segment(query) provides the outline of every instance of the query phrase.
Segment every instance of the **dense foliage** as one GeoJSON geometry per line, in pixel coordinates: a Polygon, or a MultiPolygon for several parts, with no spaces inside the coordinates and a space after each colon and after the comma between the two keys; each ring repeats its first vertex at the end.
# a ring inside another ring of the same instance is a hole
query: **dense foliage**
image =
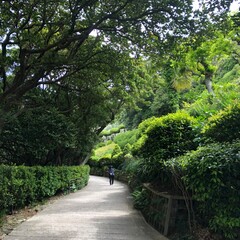
{"type": "MultiPolygon", "coordinates": [[[[199,1],[199,8],[194,11],[192,1],[186,0],[163,1],[141,0],[98,1],[58,0],[48,2],[44,0],[20,1],[1,1],[0,10],[1,18],[0,29],[0,163],[22,165],[72,165],[86,162],[91,155],[91,166],[104,175],[107,165],[111,164],[129,175],[131,187],[137,188],[134,194],[138,208],[143,208],[149,203],[141,186],[143,182],[152,182],[156,187],[175,188],[180,187],[197,202],[194,208],[200,223],[219,233],[226,238],[234,238],[239,228],[239,150],[239,102],[240,94],[239,75],[240,71],[239,22],[239,13],[233,16],[227,15],[231,1],[199,1]],[[95,151],[91,151],[99,138],[100,132],[104,136],[102,146],[95,151]],[[114,119],[118,124],[114,128],[102,130],[114,119]],[[124,133],[119,133],[124,124],[128,131],[124,133]],[[113,142],[106,142],[110,137],[113,142]]],[[[68,182],[73,178],[82,178],[72,186],[81,187],[87,183],[89,167],[79,168],[68,168],[11,166],[3,165],[0,168],[1,185],[0,192],[0,211],[21,207],[54,194],[69,187],[68,182]]]]}
{"type": "MultiPolygon", "coordinates": [[[[173,117],[176,114],[169,114],[159,118],[153,114],[153,116],[140,123],[138,129],[134,129],[132,136],[133,138],[137,132],[137,138],[133,146],[129,148],[129,154],[134,153],[138,158],[124,158],[126,164],[122,166],[123,171],[128,174],[130,186],[135,190],[133,195],[135,199],[135,206],[141,209],[145,208],[149,203],[144,191],[141,187],[143,182],[147,182],[152,181],[152,184],[161,191],[173,191],[174,193],[182,194],[186,197],[192,196],[194,203],[190,216],[192,221],[195,214],[198,225],[205,227],[218,234],[219,238],[228,239],[239,239],[239,207],[240,203],[239,194],[239,153],[240,149],[239,140],[240,136],[239,131],[239,73],[238,75],[239,64],[238,57],[234,61],[231,57],[222,59],[216,66],[213,78],[214,82],[214,95],[210,95],[201,85],[194,85],[194,87],[180,93],[179,103],[188,113],[196,118],[195,120],[190,116],[191,122],[192,135],[186,135],[186,139],[181,130],[187,134],[189,132],[184,130],[184,121],[178,124],[174,124],[173,117]],[[158,119],[169,118],[173,120],[169,122],[169,131],[159,131],[168,125],[158,119]],[[189,149],[185,149],[184,139],[192,145],[189,149]],[[181,141],[174,141],[178,138],[177,132],[181,132],[181,141]],[[150,142],[146,151],[140,151],[145,148],[144,144],[150,142]],[[202,145],[195,151],[191,152],[190,150],[196,149],[197,145],[202,145]],[[156,151],[157,146],[165,151],[156,151]],[[171,141],[168,139],[172,139],[172,145],[169,149],[164,147],[171,146],[171,141]],[[181,103],[181,98],[185,101],[181,103]],[[142,158],[138,157],[142,154],[142,158]],[[163,144],[165,140],[167,143],[163,144]]],[[[120,141],[123,136],[119,135],[120,141]]]]}
{"type": "Polygon", "coordinates": [[[77,146],[76,133],[76,125],[69,121],[65,115],[60,113],[52,107],[50,111],[47,109],[36,109],[33,109],[22,115],[17,118],[12,118],[4,127],[0,136],[0,157],[2,162],[8,163],[23,164],[31,166],[36,165],[45,165],[50,164],[61,165],[64,160],[63,154],[64,150],[73,148],[77,146]]]}
{"type": "Polygon", "coordinates": [[[0,165],[0,178],[1,182],[0,189],[0,211],[12,212],[12,210],[20,208],[30,204],[32,204],[54,195],[60,191],[69,191],[72,189],[80,189],[85,186],[88,182],[89,174],[89,166],[67,167],[63,166],[59,167],[43,167],[37,166],[33,167],[0,165]]]}
{"type": "MultiPolygon", "coordinates": [[[[54,163],[64,163],[63,157],[69,161],[75,159],[79,162],[85,162],[99,134],[106,125],[113,120],[121,107],[125,104],[132,105],[148,93],[150,99],[154,96],[148,89],[154,90],[151,84],[158,78],[156,73],[151,72],[143,60],[152,53],[166,53],[179,41],[189,35],[206,30],[208,25],[226,17],[231,1],[223,2],[219,0],[212,2],[202,0],[203,10],[194,10],[190,0],[158,1],[124,1],[97,1],[59,0],[48,2],[44,0],[32,1],[2,1],[0,7],[1,20],[0,31],[0,129],[1,133],[5,125],[11,123],[22,114],[26,114],[34,108],[45,108],[49,103],[60,115],[66,119],[70,129],[77,128],[73,141],[68,144],[65,142],[55,149],[44,150],[45,155],[40,151],[29,155],[37,155],[36,164],[40,155],[46,159],[51,154],[54,163]],[[207,22],[205,16],[211,11],[211,21],[207,22]],[[49,94],[44,101],[39,101],[42,95],[49,94]],[[71,147],[65,147],[70,143],[71,147]]],[[[24,134],[17,129],[11,129],[7,126],[7,131],[18,131],[21,139],[24,134]]],[[[44,125],[51,125],[50,121],[57,121],[46,117],[44,125]]],[[[4,155],[4,161],[11,162],[13,158],[7,159],[8,154],[4,155]]],[[[41,142],[41,136],[34,144],[41,142]]],[[[67,130],[62,134],[68,135],[67,130]]],[[[48,111],[52,111],[51,107],[48,111]]]]}
{"type": "Polygon", "coordinates": [[[165,116],[158,118],[154,118],[147,120],[140,124],[139,131],[141,128],[141,136],[137,142],[134,151],[137,154],[143,156],[144,158],[148,158],[152,156],[160,160],[170,158],[175,156],[180,155],[189,150],[196,148],[197,144],[195,140],[197,137],[196,124],[196,120],[186,113],[182,112],[176,112],[178,113],[169,114],[165,116]]]}
{"type": "Polygon", "coordinates": [[[217,143],[202,147],[195,151],[175,159],[171,159],[166,162],[166,166],[173,175],[173,177],[181,177],[186,187],[196,202],[195,210],[197,214],[197,220],[202,224],[208,226],[212,229],[228,238],[235,238],[239,232],[237,232],[240,227],[240,184],[239,180],[240,156],[240,144],[239,140],[233,143],[217,143]]]}
{"type": "Polygon", "coordinates": [[[208,123],[204,126],[203,130],[203,134],[209,139],[214,140],[212,141],[223,142],[228,141],[230,142],[236,139],[240,139],[240,126],[239,122],[240,110],[240,104],[235,104],[237,105],[230,106],[210,118],[209,117],[208,123]]]}
{"type": "Polygon", "coordinates": [[[122,148],[120,149],[124,149],[124,147],[128,144],[132,145],[136,142],[138,131],[139,130],[135,129],[133,130],[128,131],[121,133],[119,133],[116,137],[115,135],[114,142],[116,143],[122,148]]]}

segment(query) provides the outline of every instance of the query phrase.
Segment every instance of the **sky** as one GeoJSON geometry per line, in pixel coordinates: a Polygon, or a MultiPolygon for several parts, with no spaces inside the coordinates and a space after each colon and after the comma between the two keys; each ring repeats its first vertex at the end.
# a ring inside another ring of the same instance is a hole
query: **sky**
{"type": "Polygon", "coordinates": [[[240,0],[237,0],[233,2],[230,8],[231,11],[239,11],[240,9],[240,0]]]}
{"type": "MultiPolygon", "coordinates": [[[[231,4],[230,11],[236,12],[239,11],[240,5],[240,0],[236,0],[231,4]]],[[[198,0],[194,0],[194,1],[193,5],[195,9],[198,9],[198,0]]]]}

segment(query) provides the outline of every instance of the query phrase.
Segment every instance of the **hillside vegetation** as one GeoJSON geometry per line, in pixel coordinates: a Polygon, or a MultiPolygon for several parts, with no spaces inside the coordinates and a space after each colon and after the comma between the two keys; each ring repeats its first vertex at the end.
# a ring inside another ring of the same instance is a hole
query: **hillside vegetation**
{"type": "MultiPolygon", "coordinates": [[[[144,183],[158,191],[162,190],[183,196],[188,210],[188,224],[181,229],[189,228],[189,239],[197,238],[196,229],[206,228],[210,233],[206,238],[213,240],[240,239],[240,184],[239,159],[240,123],[239,119],[240,105],[240,13],[229,13],[230,6],[233,1],[213,0],[200,0],[198,9],[193,5],[194,1],[186,0],[155,1],[151,0],[104,0],[100,1],[58,0],[50,1],[40,0],[16,1],[1,1],[0,8],[1,17],[0,26],[0,207],[0,215],[53,195],[59,191],[65,192],[83,187],[87,182],[90,170],[92,174],[107,175],[106,168],[111,164],[116,170],[116,178],[121,178],[128,182],[133,192],[135,206],[146,214],[151,214],[149,196],[144,189],[144,183]]],[[[162,214],[152,216],[159,224],[162,214]]]]}
{"type": "Polygon", "coordinates": [[[116,136],[113,141],[118,146],[118,157],[111,157],[102,165],[98,165],[100,168],[114,163],[120,174],[128,174],[129,183],[134,190],[134,194],[136,206],[144,212],[148,207],[148,203],[146,193],[143,188],[143,183],[150,182],[155,189],[167,191],[190,196],[195,203],[190,215],[195,217],[190,219],[192,228],[199,226],[206,227],[215,234],[211,239],[240,239],[240,171],[240,122],[240,60],[239,55],[240,47],[236,43],[231,31],[226,39],[219,33],[214,39],[205,41],[196,48],[186,51],[181,57],[182,62],[177,62],[172,59],[172,64],[166,79],[171,78],[171,84],[164,83],[151,97],[151,102],[147,94],[145,101],[137,102],[139,108],[124,110],[116,121],[126,126],[127,131],[116,136]],[[182,84],[189,80],[189,85],[182,84]]]}

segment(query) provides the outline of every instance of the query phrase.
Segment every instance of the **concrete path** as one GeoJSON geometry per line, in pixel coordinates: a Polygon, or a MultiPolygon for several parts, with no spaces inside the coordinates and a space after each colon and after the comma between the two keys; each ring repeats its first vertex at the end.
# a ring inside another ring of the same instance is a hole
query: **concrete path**
{"type": "Polygon", "coordinates": [[[4,240],[91,240],[168,240],[161,235],[147,224],[139,212],[133,209],[129,192],[126,185],[117,181],[113,185],[109,185],[108,179],[100,177],[91,176],[88,186],[77,192],[63,197],[47,207],[36,215],[20,225],[13,231],[9,235],[4,237],[4,240]]]}

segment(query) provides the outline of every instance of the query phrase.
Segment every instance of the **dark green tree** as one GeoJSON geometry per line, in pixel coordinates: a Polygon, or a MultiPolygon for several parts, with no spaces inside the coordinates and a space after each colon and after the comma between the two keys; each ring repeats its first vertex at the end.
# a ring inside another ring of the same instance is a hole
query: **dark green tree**
{"type": "MultiPolygon", "coordinates": [[[[149,35],[157,37],[157,43],[164,43],[168,37],[179,36],[194,30],[193,26],[192,1],[188,0],[162,1],[129,0],[111,1],[58,0],[49,2],[45,0],[21,1],[11,1],[1,1],[0,12],[1,16],[0,29],[0,41],[1,45],[0,70],[1,87],[0,98],[0,109],[1,113],[0,126],[4,124],[6,115],[11,111],[16,115],[26,106],[21,101],[26,93],[37,86],[63,83],[66,78],[75,76],[82,70],[91,64],[91,58],[96,54],[102,54],[99,44],[109,45],[120,52],[126,51],[136,55],[140,49],[148,50],[151,42],[156,42],[156,38],[149,37],[149,35]],[[91,34],[96,34],[95,41],[88,41],[91,34]],[[85,56],[77,62],[76,56],[85,56]]],[[[214,2],[204,1],[202,11],[195,12],[195,19],[205,19],[206,13],[211,12],[212,20],[227,12],[231,1],[223,2],[219,0],[214,2]]],[[[108,77],[105,82],[109,81],[108,77]]]]}

